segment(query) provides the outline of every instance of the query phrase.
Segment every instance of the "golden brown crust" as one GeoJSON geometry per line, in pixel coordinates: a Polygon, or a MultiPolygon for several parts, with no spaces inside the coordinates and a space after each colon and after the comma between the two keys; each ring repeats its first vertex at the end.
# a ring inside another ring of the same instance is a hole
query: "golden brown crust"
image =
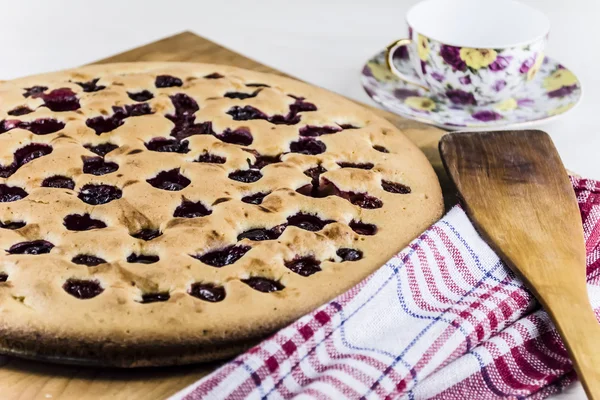
{"type": "Polygon", "coordinates": [[[349,101],[321,89],[285,78],[221,65],[173,63],[126,63],[94,66],[24,78],[0,84],[0,121],[30,121],[51,117],[67,123],[64,129],[43,136],[18,127],[0,134],[0,165],[10,165],[15,151],[31,142],[52,145],[52,152],[23,165],[0,183],[23,188],[29,195],[22,200],[0,203],[0,222],[24,220],[28,225],[16,230],[0,229],[0,248],[7,249],[20,241],[47,240],[55,246],[48,255],[19,255],[2,252],[0,270],[9,276],[0,286],[0,351],[32,357],[67,357],[72,360],[93,359],[104,365],[132,366],[178,364],[228,357],[360,282],[438,218],[443,210],[441,191],[436,176],[424,155],[390,123],[349,101]],[[184,92],[199,103],[194,122],[211,121],[215,133],[242,128],[250,131],[254,142],[247,146],[225,143],[212,135],[195,135],[187,138],[190,151],[184,154],[148,151],[144,143],[156,137],[169,138],[174,124],[164,116],[176,113],[169,96],[184,92]],[[252,249],[235,263],[217,269],[191,257],[238,243],[237,236],[248,229],[277,226],[297,212],[317,214],[322,220],[335,220],[316,233],[289,225],[277,240],[238,242],[252,249]],[[344,192],[365,192],[384,202],[380,209],[361,208],[340,196],[313,198],[295,192],[312,181],[302,172],[319,164],[327,170],[321,177],[344,192]],[[86,119],[113,114],[112,107],[136,104],[126,93],[149,89],[155,97],[147,102],[154,113],[126,118],[122,126],[100,135],[86,125],[86,119]],[[317,111],[299,112],[300,122],[292,125],[274,124],[264,120],[234,120],[226,112],[234,106],[252,105],[267,115],[286,115],[295,101],[289,93],[317,106],[317,111]],[[305,126],[337,126],[346,124],[360,127],[317,137],[328,149],[320,155],[289,154],[291,142],[299,140],[299,129],[305,126]],[[51,112],[39,96],[23,97],[24,87],[47,86],[46,92],[65,87],[76,93],[81,107],[73,111],[51,112]],[[82,172],[82,157],[95,156],[83,146],[109,142],[120,147],[104,156],[106,161],[118,164],[118,171],[99,176],[82,172]],[[256,157],[242,148],[252,149],[268,157],[283,154],[281,162],[261,168],[262,178],[255,183],[243,183],[227,178],[232,171],[247,169],[256,157]],[[100,205],[85,204],[77,195],[87,183],[114,185],[122,190],[122,198],[100,205]],[[145,181],[161,172],[177,168],[192,182],[181,191],[158,190],[145,181]],[[68,279],[98,280],[105,291],[93,298],[82,300],[69,295],[62,287],[68,279]],[[224,286],[227,295],[223,301],[212,303],[188,295],[193,282],[207,282],[224,286]],[[106,223],[106,228],[83,231],[68,231],[62,223],[67,214],[87,214],[106,223]],[[285,267],[284,261],[311,255],[321,262],[321,271],[305,278],[285,267]],[[173,218],[173,213],[183,200],[200,201],[213,213],[199,218],[173,218]],[[279,281],[286,289],[270,293],[259,292],[240,281],[255,275],[279,281]],[[76,185],[74,190],[41,187],[42,180],[54,175],[70,176],[76,185]],[[95,254],[108,262],[94,267],[71,263],[71,258],[78,254],[95,254]],[[374,236],[358,235],[348,225],[353,219],[378,226],[374,236]],[[169,75],[182,78],[183,87],[155,88],[156,75],[169,75]],[[339,248],[354,248],[363,252],[363,259],[344,263],[336,253],[339,248]],[[130,253],[159,255],[160,260],[152,265],[126,262],[130,253]],[[383,191],[381,180],[401,183],[411,188],[410,195],[383,191]],[[169,292],[171,298],[166,302],[139,303],[143,293],[169,292]],[[224,165],[192,162],[206,151],[226,158],[224,165]],[[160,230],[162,235],[148,242],[129,235],[149,227],[160,230]],[[271,192],[260,206],[241,202],[241,197],[258,192],[271,192]],[[103,90],[85,93],[77,83],[98,78],[103,90]],[[261,89],[256,98],[234,99],[224,97],[225,92],[250,92],[261,89]],[[374,163],[373,169],[340,168],[337,162],[374,163]],[[14,117],[6,113],[24,105],[34,112],[14,117]],[[246,83],[262,83],[271,87],[245,87],[246,83]],[[203,78],[216,72],[225,77],[218,79],[203,78]],[[388,154],[373,149],[373,145],[386,147],[388,154]]]}

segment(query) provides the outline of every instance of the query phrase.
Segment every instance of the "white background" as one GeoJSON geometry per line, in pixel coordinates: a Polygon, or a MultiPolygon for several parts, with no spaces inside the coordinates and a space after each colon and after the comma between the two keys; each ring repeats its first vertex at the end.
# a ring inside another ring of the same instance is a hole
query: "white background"
{"type": "MultiPolygon", "coordinates": [[[[185,30],[191,30],[241,53],[312,83],[365,102],[370,102],[359,84],[358,75],[365,60],[393,40],[406,35],[405,12],[416,0],[240,0],[236,1],[218,0],[78,0],[0,0],[0,80],[80,65],[185,30]]],[[[600,112],[600,48],[596,40],[600,35],[600,0],[522,0],[543,11],[550,17],[552,28],[547,53],[574,71],[583,83],[584,98],[580,105],[561,118],[541,126],[551,134],[567,167],[584,176],[600,179],[600,163],[596,162],[596,155],[600,150],[600,127],[597,123],[600,112]]]]}
{"type": "MultiPolygon", "coordinates": [[[[406,35],[405,12],[418,0],[293,0],[243,0],[237,1],[215,0],[100,0],[92,1],[78,0],[0,0],[0,80],[85,64],[184,30],[190,30],[243,54],[302,79],[361,101],[370,102],[359,84],[358,75],[365,61],[391,41],[406,35]]],[[[600,46],[597,41],[600,36],[600,0],[522,0],[546,13],[551,20],[552,28],[547,53],[574,71],[583,83],[584,98],[580,105],[561,118],[542,126],[552,136],[567,167],[585,176],[600,179],[600,163],[595,160],[600,150],[600,100],[600,46]]]]}
{"type": "MultiPolygon", "coordinates": [[[[236,1],[216,0],[91,0],[0,0],[0,80],[80,65],[185,30],[191,30],[243,54],[310,82],[362,101],[370,102],[359,84],[358,75],[365,60],[393,40],[406,35],[405,12],[416,0],[240,0],[236,1]]],[[[543,11],[550,17],[552,28],[547,53],[574,71],[583,83],[584,98],[581,104],[560,119],[541,126],[551,134],[567,167],[584,176],[600,179],[600,163],[596,162],[596,155],[600,150],[600,127],[597,123],[600,112],[600,48],[596,40],[600,35],[600,0],[522,0],[543,11]]]]}

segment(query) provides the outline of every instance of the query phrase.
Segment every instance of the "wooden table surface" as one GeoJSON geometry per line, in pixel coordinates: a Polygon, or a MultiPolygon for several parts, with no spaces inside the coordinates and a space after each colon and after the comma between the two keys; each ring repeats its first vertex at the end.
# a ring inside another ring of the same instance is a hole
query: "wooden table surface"
{"type": "MultiPolygon", "coordinates": [[[[179,367],[128,370],[116,369],[104,369],[56,365],[7,357],[0,357],[0,399],[18,399],[23,400],[46,399],[84,399],[139,400],[163,399],[192,383],[213,370],[219,364],[209,364],[179,367]]],[[[136,61],[181,61],[226,64],[259,71],[283,74],[269,67],[231,51],[189,32],[185,32],[99,61],[97,63],[136,61]]],[[[443,131],[412,121],[404,119],[396,115],[373,107],[373,111],[391,121],[422,149],[436,170],[445,191],[450,196],[445,196],[447,203],[452,203],[451,189],[440,160],[438,150],[438,143],[443,131]]]]}

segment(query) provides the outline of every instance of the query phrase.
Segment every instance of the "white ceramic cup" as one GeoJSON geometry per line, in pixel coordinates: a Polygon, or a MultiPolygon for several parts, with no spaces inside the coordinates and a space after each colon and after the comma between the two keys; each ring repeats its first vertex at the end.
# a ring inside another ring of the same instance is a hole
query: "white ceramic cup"
{"type": "Polygon", "coordinates": [[[387,48],[387,63],[389,70],[401,79],[424,88],[454,104],[465,105],[480,105],[500,101],[512,96],[536,74],[544,58],[543,53],[550,27],[549,19],[538,10],[513,0],[425,0],[412,7],[406,17],[409,28],[409,38],[395,41],[387,48]],[[404,74],[394,66],[394,53],[403,46],[407,47],[415,74],[404,74]]]}

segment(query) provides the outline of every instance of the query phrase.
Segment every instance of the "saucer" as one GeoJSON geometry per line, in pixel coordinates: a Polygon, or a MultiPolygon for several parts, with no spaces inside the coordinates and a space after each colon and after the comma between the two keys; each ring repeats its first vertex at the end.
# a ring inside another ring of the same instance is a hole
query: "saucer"
{"type": "MultiPolygon", "coordinates": [[[[361,82],[368,95],[375,101],[387,109],[404,117],[451,130],[488,129],[492,128],[517,127],[548,121],[568,111],[580,101],[582,94],[580,82],[572,72],[550,57],[546,56],[536,76],[514,96],[501,102],[482,106],[454,104],[447,99],[432,94],[428,91],[417,86],[400,80],[385,67],[385,52],[381,52],[366,63],[361,74],[361,82]]],[[[402,57],[394,57],[394,62],[399,71],[415,75],[412,66],[405,52],[397,52],[402,57]]]]}

